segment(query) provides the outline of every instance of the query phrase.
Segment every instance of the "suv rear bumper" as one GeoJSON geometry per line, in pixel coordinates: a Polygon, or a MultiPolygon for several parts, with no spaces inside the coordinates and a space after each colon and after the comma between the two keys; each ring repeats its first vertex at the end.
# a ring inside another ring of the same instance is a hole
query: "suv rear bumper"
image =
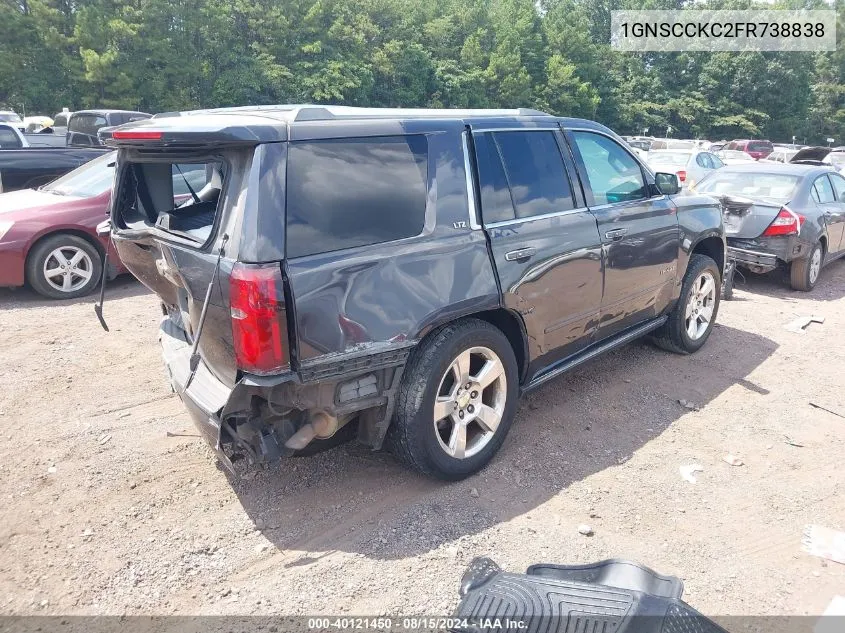
{"type": "Polygon", "coordinates": [[[168,317],[164,317],[160,323],[159,338],[164,362],[172,388],[185,405],[194,423],[204,438],[225,462],[228,463],[221,446],[220,421],[219,415],[231,395],[232,390],[219,380],[209,371],[204,362],[200,361],[195,377],[186,391],[185,387],[190,373],[190,361],[191,347],[178,328],[168,317]]]}
{"type": "MultiPolygon", "coordinates": [[[[301,447],[286,444],[318,412],[337,420],[339,428],[363,411],[372,409],[374,414],[358,422],[358,438],[373,448],[380,448],[392,413],[402,368],[410,350],[410,343],[378,353],[352,354],[337,362],[307,367],[302,373],[309,380],[303,383],[302,376],[290,372],[277,376],[244,375],[233,388],[215,377],[201,358],[194,378],[186,390],[190,369],[191,346],[180,327],[165,315],[160,324],[159,337],[164,362],[172,388],[185,405],[196,427],[224,464],[231,468],[228,452],[245,453],[255,462],[268,462],[291,455],[301,447]],[[276,406],[268,406],[271,399],[276,406]]],[[[317,435],[314,440],[330,439],[337,429],[328,438],[317,435]]]]}

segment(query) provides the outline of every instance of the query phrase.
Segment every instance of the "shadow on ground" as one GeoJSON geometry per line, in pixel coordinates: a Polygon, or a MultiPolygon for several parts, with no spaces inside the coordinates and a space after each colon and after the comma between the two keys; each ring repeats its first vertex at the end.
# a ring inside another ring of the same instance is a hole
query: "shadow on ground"
{"type": "Polygon", "coordinates": [[[789,301],[795,301],[799,299],[808,299],[818,301],[835,301],[845,296],[845,258],[829,264],[823,268],[816,286],[811,292],[796,291],[791,289],[788,269],[780,268],[762,275],[751,273],[745,270],[739,269],[735,278],[734,289],[772,297],[789,301]]]}
{"type": "Polygon", "coordinates": [[[736,383],[761,396],[769,393],[747,377],[778,348],[772,340],[718,324],[707,346],[694,356],[680,356],[663,352],[644,342],[621,348],[557,380],[524,399],[504,447],[485,470],[462,483],[435,482],[407,471],[387,453],[373,453],[357,444],[349,444],[313,457],[285,460],[278,467],[228,478],[246,512],[278,549],[292,551],[287,566],[307,565],[333,550],[355,552],[372,558],[393,559],[422,554],[465,535],[479,532],[536,508],[575,482],[622,462],[689,411],[678,403],[679,398],[704,406],[736,383]],[[728,371],[724,358],[733,357],[728,371]]]}
{"type": "MultiPolygon", "coordinates": [[[[24,310],[48,307],[70,306],[79,304],[90,303],[93,311],[93,306],[99,298],[99,285],[94,293],[79,298],[66,300],[55,300],[46,298],[38,294],[28,287],[14,288],[0,288],[0,310],[24,310]]],[[[138,296],[151,293],[148,289],[130,275],[122,275],[107,283],[105,311],[107,317],[109,300],[138,296]]]]}

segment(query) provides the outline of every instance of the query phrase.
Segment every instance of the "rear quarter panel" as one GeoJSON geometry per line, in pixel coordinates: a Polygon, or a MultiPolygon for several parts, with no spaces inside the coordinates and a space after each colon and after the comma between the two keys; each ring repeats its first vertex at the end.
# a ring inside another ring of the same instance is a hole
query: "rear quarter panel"
{"type": "MultiPolygon", "coordinates": [[[[678,256],[678,267],[677,274],[679,285],[686,272],[692,252],[699,243],[706,238],[715,237],[721,241],[723,254],[725,250],[725,243],[724,230],[720,202],[716,199],[706,195],[691,193],[687,195],[672,196],[677,209],[680,232],[680,250],[678,256]]],[[[724,267],[724,257],[721,261],[717,261],[721,271],[724,267]]]]}
{"type": "Polygon", "coordinates": [[[471,229],[474,222],[470,217],[462,137],[463,127],[456,124],[449,132],[429,135],[429,176],[424,231],[419,237],[287,260],[287,272],[294,297],[295,335],[298,346],[297,355],[301,364],[332,361],[338,355],[407,345],[441,324],[463,315],[500,306],[499,292],[484,232],[471,229]]]}

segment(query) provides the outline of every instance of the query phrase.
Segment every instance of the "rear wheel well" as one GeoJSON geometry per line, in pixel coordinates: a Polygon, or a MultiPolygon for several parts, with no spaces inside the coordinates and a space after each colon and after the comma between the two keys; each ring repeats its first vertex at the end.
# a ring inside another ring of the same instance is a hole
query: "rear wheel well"
{"type": "Polygon", "coordinates": [[[712,236],[703,239],[694,246],[691,255],[696,254],[706,255],[715,261],[720,271],[720,275],[724,274],[725,257],[724,244],[720,237],[712,236]]]}
{"type": "Polygon", "coordinates": [[[40,243],[46,239],[64,234],[73,235],[82,238],[96,248],[102,260],[104,256],[104,251],[101,244],[89,234],[84,231],[76,229],[61,229],[44,234],[31,244],[27,252],[26,259],[26,265],[28,266],[31,254],[40,243]]]}
{"type": "Polygon", "coordinates": [[[524,379],[527,366],[527,346],[524,327],[519,318],[513,313],[505,309],[495,309],[474,314],[469,316],[486,321],[504,333],[510,343],[515,355],[519,371],[520,381],[524,379]]]}

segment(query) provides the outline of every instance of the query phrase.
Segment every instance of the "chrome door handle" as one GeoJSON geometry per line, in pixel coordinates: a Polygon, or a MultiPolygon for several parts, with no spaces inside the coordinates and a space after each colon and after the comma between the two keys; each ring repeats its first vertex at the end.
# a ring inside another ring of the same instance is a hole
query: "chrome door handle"
{"type": "Polygon", "coordinates": [[[519,262],[528,260],[536,253],[536,249],[532,247],[527,247],[505,253],[505,257],[506,261],[515,261],[519,262]]]}
{"type": "Polygon", "coordinates": [[[621,240],[627,233],[628,229],[626,228],[619,228],[610,230],[605,233],[605,238],[615,241],[621,240]]]}

